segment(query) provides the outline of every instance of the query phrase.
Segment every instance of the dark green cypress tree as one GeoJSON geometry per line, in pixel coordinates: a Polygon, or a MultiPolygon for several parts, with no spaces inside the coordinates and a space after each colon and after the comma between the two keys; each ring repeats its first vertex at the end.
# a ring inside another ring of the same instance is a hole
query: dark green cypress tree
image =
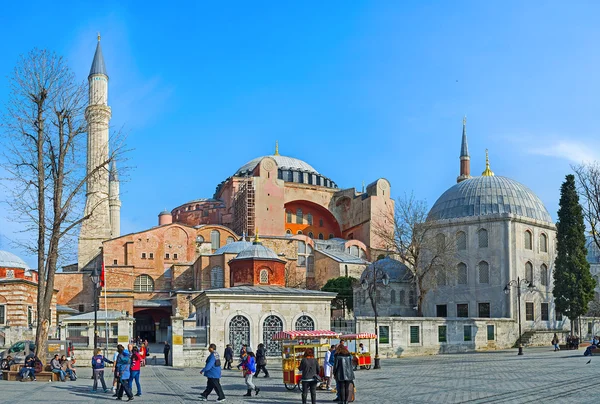
{"type": "Polygon", "coordinates": [[[585,228],[583,214],[576,188],[574,175],[567,175],[565,181],[561,187],[560,207],[558,211],[557,234],[557,254],[554,269],[554,286],[553,293],[557,310],[565,314],[572,322],[588,311],[588,305],[594,296],[595,281],[591,276],[589,263],[586,258],[587,254],[585,228]]]}

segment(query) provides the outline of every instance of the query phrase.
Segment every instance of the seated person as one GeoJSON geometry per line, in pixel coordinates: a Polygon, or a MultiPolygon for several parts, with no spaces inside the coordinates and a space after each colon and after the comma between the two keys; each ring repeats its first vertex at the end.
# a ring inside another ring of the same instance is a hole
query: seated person
{"type": "Polygon", "coordinates": [[[64,355],[62,355],[59,362],[60,362],[62,370],[69,376],[71,380],[75,380],[78,378],[77,377],[74,366],[73,367],[73,362],[70,357],[68,358],[64,355]]]}
{"type": "Polygon", "coordinates": [[[360,354],[364,354],[368,353],[368,351],[366,347],[365,347],[363,343],[360,343],[359,346],[359,352],[360,354]]]}
{"type": "Polygon", "coordinates": [[[2,365],[3,365],[1,370],[10,370],[11,365],[15,364],[14,363],[14,361],[11,355],[8,355],[5,360],[2,361],[2,365]]]}
{"type": "Polygon", "coordinates": [[[24,364],[19,373],[19,378],[20,376],[21,381],[25,381],[26,378],[29,377],[34,381],[36,380],[35,373],[35,365],[37,358],[34,354],[35,353],[31,353],[26,356],[24,364]]]}
{"type": "Polygon", "coordinates": [[[66,380],[66,374],[64,370],[62,368],[59,359],[59,355],[57,354],[56,353],[50,363],[51,370],[54,374],[55,373],[59,374],[60,380],[63,382],[67,381],[66,380]]]}

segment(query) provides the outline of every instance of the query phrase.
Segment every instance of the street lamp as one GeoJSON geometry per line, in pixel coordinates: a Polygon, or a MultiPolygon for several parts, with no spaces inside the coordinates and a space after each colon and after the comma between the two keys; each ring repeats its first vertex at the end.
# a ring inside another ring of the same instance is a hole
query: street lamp
{"type": "Polygon", "coordinates": [[[380,369],[379,346],[378,312],[377,309],[377,283],[380,281],[386,287],[389,283],[390,279],[388,274],[382,270],[377,268],[376,263],[373,263],[372,279],[370,279],[369,274],[362,279],[361,285],[364,290],[369,290],[369,297],[373,306],[375,325],[376,344],[375,342],[376,352],[373,369],[380,369]]]}
{"type": "Polygon", "coordinates": [[[100,281],[100,272],[97,267],[93,269],[91,275],[90,273],[90,278],[94,286],[94,352],[98,345],[98,326],[97,322],[98,300],[98,292],[100,281]]]}
{"type": "Polygon", "coordinates": [[[505,285],[504,292],[506,295],[510,295],[510,288],[517,288],[518,306],[518,324],[519,328],[518,351],[518,355],[523,355],[522,337],[521,324],[521,286],[523,285],[527,287],[528,292],[533,292],[535,288],[533,283],[526,279],[521,279],[517,276],[517,280],[512,280],[505,285]]]}

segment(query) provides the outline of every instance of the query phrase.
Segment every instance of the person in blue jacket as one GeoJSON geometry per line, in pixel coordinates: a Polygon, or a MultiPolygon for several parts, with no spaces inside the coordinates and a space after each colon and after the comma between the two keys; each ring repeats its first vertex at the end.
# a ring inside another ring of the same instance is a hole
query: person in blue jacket
{"type": "Polygon", "coordinates": [[[102,355],[102,351],[99,347],[95,351],[95,355],[92,359],[93,376],[94,378],[93,387],[91,391],[94,394],[97,390],[98,380],[100,380],[105,393],[108,391],[104,378],[104,371],[105,363],[113,364],[113,362],[109,360],[102,355]]]}
{"type": "Polygon", "coordinates": [[[244,377],[245,379],[245,383],[247,387],[247,393],[243,396],[251,396],[252,390],[254,390],[256,396],[260,392],[260,388],[256,387],[253,382],[253,376],[256,372],[256,361],[254,352],[248,351],[246,358],[242,365],[244,377]]]}
{"type": "Polygon", "coordinates": [[[205,367],[199,372],[207,378],[207,386],[204,392],[200,396],[200,401],[207,401],[207,398],[214,389],[218,396],[217,402],[222,402],[226,400],[222,387],[220,384],[221,372],[221,366],[220,357],[217,351],[217,347],[213,342],[209,346],[209,350],[210,354],[207,358],[205,367]]]}
{"type": "Polygon", "coordinates": [[[129,351],[125,349],[122,345],[118,345],[118,350],[119,354],[117,358],[116,364],[117,370],[117,375],[120,381],[120,387],[117,394],[117,400],[121,400],[124,391],[128,397],[128,402],[134,399],[131,389],[129,387],[129,379],[131,375],[130,366],[130,355],[129,351]]]}

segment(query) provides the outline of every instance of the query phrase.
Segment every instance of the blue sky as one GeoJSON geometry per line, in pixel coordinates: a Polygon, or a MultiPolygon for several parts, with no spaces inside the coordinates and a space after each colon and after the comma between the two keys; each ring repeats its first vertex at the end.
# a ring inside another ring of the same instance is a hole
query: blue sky
{"type": "MultiPolygon", "coordinates": [[[[35,47],[51,49],[67,57],[73,70],[84,80],[88,74],[96,43],[96,31],[100,31],[109,78],[109,102],[113,112],[112,126],[128,133],[130,171],[122,185],[122,233],[142,230],[156,224],[158,213],[195,198],[212,196],[216,185],[253,157],[271,154],[278,139],[281,154],[303,159],[344,188],[357,187],[381,177],[390,180],[394,197],[411,192],[432,204],[443,191],[454,184],[458,171],[462,117],[467,114],[472,173],[479,174],[484,168],[486,147],[495,173],[520,181],[538,194],[555,219],[560,185],[573,163],[600,158],[600,142],[597,98],[600,91],[598,42],[600,5],[590,2],[446,1],[292,2],[62,2],[63,6],[38,1],[6,3],[0,16],[0,35],[3,39],[0,63],[0,104],[7,102],[8,77],[19,56],[35,47]]],[[[25,255],[10,243],[19,237],[17,225],[6,221],[6,205],[0,205],[1,248],[25,255]]]]}

